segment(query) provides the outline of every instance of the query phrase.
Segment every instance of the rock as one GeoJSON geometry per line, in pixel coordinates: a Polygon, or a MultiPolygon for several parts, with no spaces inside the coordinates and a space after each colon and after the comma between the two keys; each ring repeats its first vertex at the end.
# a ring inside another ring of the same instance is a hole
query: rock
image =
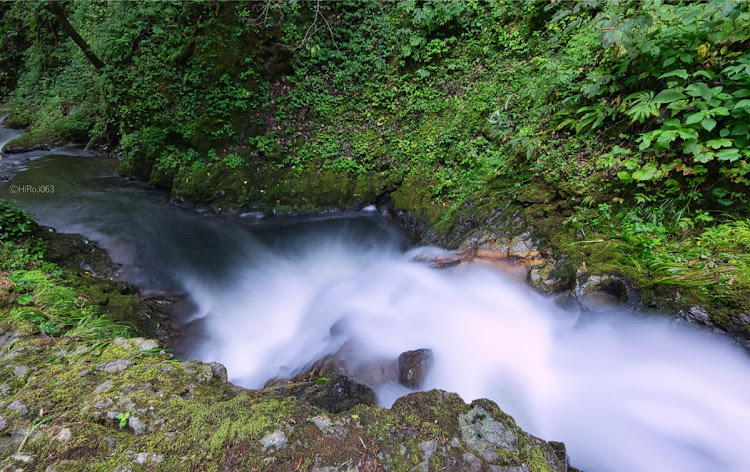
{"type": "Polygon", "coordinates": [[[581,307],[582,311],[587,312],[603,313],[615,309],[626,309],[631,310],[639,308],[640,302],[640,297],[629,281],[623,277],[616,275],[590,275],[586,268],[580,268],[576,277],[577,281],[575,292],[576,297],[581,307]]]}
{"type": "Polygon", "coordinates": [[[98,395],[108,390],[113,387],[113,384],[111,380],[108,380],[99,385],[94,389],[94,393],[98,395]]]}
{"type": "Polygon", "coordinates": [[[141,453],[136,453],[132,451],[126,451],[125,455],[139,465],[145,465],[149,460],[151,454],[143,452],[141,453]]]}
{"type": "Polygon", "coordinates": [[[552,451],[558,459],[560,461],[565,464],[565,466],[570,470],[570,460],[564,443],[556,441],[547,441],[552,451]]]}
{"type": "Polygon", "coordinates": [[[215,376],[222,382],[228,382],[228,375],[227,370],[225,366],[217,362],[210,362],[208,365],[210,366],[215,376]]]}
{"type": "Polygon", "coordinates": [[[31,463],[34,461],[34,457],[28,454],[20,452],[18,452],[12,456],[13,459],[20,462],[27,463],[31,463]]]}
{"type": "Polygon", "coordinates": [[[131,360],[120,359],[115,361],[107,363],[102,363],[94,367],[96,370],[103,371],[107,373],[118,373],[123,371],[133,364],[131,360]]]}
{"type": "Polygon", "coordinates": [[[324,433],[330,428],[332,424],[332,420],[327,416],[316,416],[308,420],[315,425],[320,431],[324,433]]]}
{"type": "Polygon", "coordinates": [[[490,413],[478,405],[465,414],[459,415],[459,426],[462,437],[471,450],[475,450],[485,461],[494,462],[498,460],[497,448],[514,453],[518,453],[518,439],[515,433],[501,422],[494,419],[490,413]]]}
{"type": "Polygon", "coordinates": [[[413,389],[417,389],[421,388],[428,374],[433,362],[434,357],[431,349],[419,349],[402,353],[398,358],[399,378],[399,382],[406,387],[413,389]]]}
{"type": "Polygon", "coordinates": [[[711,324],[710,320],[710,316],[706,310],[702,307],[697,305],[688,309],[688,310],[684,317],[690,322],[698,324],[709,325],[711,324]]]}
{"type": "Polygon", "coordinates": [[[288,384],[277,388],[280,394],[288,394],[307,401],[311,404],[329,413],[339,413],[350,409],[359,404],[370,405],[375,405],[375,393],[371,388],[357,382],[346,376],[338,375],[324,381],[305,382],[288,384]]]}
{"type": "Polygon", "coordinates": [[[136,435],[141,435],[145,433],[147,428],[145,423],[135,416],[130,416],[128,420],[128,426],[133,430],[136,435]]]}
{"type": "Polygon", "coordinates": [[[284,449],[287,443],[287,439],[283,432],[279,431],[274,431],[274,432],[266,434],[260,441],[264,449],[274,448],[276,450],[284,449]]]}
{"type": "MultiPolygon", "coordinates": [[[[335,354],[328,355],[317,361],[311,366],[293,377],[290,381],[295,382],[311,381],[323,377],[331,378],[340,375],[346,376],[357,382],[372,388],[389,383],[394,383],[398,381],[398,362],[394,359],[360,360],[360,356],[357,351],[357,347],[350,342],[346,342],[335,354]]],[[[275,378],[268,381],[266,387],[282,384],[285,379],[275,378]]],[[[337,330],[337,324],[331,329],[334,334],[337,330]]]]}
{"type": "Polygon", "coordinates": [[[16,367],[13,372],[13,375],[17,377],[21,377],[25,375],[28,371],[29,369],[26,365],[22,365],[16,367]]]}
{"type": "Polygon", "coordinates": [[[528,276],[527,283],[541,293],[548,295],[563,292],[571,288],[569,281],[560,276],[560,269],[553,264],[548,263],[541,265],[532,267],[529,271],[528,276]]]}
{"type": "Polygon", "coordinates": [[[9,410],[17,412],[18,414],[22,416],[26,416],[28,413],[28,409],[24,404],[17,400],[14,400],[9,404],[5,407],[9,410]]]}
{"type": "Polygon", "coordinates": [[[63,428],[58,434],[55,438],[58,442],[64,443],[70,441],[72,438],[72,431],[68,428],[63,428]]]}
{"type": "Polygon", "coordinates": [[[143,350],[148,350],[157,349],[160,347],[159,342],[153,339],[135,338],[133,341],[138,349],[143,350]]]}
{"type": "Polygon", "coordinates": [[[1,414],[0,415],[0,436],[5,431],[8,426],[8,422],[6,418],[1,414]]]}

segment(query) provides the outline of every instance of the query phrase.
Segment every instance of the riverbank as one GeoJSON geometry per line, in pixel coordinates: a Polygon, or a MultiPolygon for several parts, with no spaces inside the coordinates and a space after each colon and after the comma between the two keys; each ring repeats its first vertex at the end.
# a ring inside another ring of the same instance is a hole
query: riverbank
{"type": "Polygon", "coordinates": [[[0,375],[0,467],[21,470],[75,471],[85,467],[94,470],[356,470],[489,470],[493,467],[522,467],[531,471],[570,471],[563,444],[548,443],[525,433],[491,401],[477,400],[468,405],[456,395],[439,391],[416,393],[400,398],[391,409],[377,407],[371,390],[344,377],[316,378],[254,391],[228,384],[226,369],[219,364],[177,360],[156,340],[134,336],[163,333],[165,319],[163,306],[138,297],[136,287],[106,278],[115,276],[116,268],[95,244],[73,235],[62,235],[33,227],[27,216],[13,209],[17,216],[10,220],[4,211],[4,222],[16,221],[16,233],[1,242],[4,259],[0,282],[0,341],[4,365],[0,375]]]}
{"type": "Polygon", "coordinates": [[[424,242],[462,249],[509,238],[533,243],[545,261],[536,272],[554,269],[558,294],[576,293],[577,275],[623,277],[638,291],[643,308],[654,313],[683,313],[685,319],[748,341],[750,313],[750,242],[746,201],[747,131],[744,127],[746,76],[736,72],[745,59],[743,37],[730,33],[714,39],[713,31],[746,31],[746,4],[643,5],[637,8],[609,5],[606,10],[533,1],[521,9],[513,2],[491,5],[447,1],[444,9],[409,3],[304,3],[294,6],[261,3],[169,6],[169,14],[154,14],[147,1],[67,9],[75,25],[96,25],[92,46],[107,67],[92,66],[71,41],[57,42],[66,33],[50,18],[49,28],[27,34],[26,11],[8,4],[3,24],[17,35],[1,45],[9,66],[0,78],[7,90],[11,124],[28,130],[9,150],[17,150],[75,141],[122,152],[119,172],[170,190],[174,201],[215,211],[277,213],[357,209],[374,204],[424,242]],[[693,35],[677,34],[672,18],[690,17],[693,35]],[[644,47],[684,37],[675,49],[644,47]],[[126,48],[113,38],[130,38],[136,47],[126,48]],[[707,116],[687,115],[689,110],[706,108],[707,116]],[[607,18],[624,18],[622,23],[609,25],[607,18]],[[153,31],[141,25],[157,22],[153,31]],[[655,19],[653,29],[641,26],[655,19]]]}

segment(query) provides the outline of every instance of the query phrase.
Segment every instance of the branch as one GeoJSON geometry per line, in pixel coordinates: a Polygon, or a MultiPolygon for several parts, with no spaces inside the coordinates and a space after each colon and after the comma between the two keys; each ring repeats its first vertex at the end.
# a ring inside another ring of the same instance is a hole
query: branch
{"type": "Polygon", "coordinates": [[[50,9],[60,23],[64,32],[77,44],[88,60],[99,72],[105,65],[94,53],[86,42],[70,24],[62,8],[58,4],[58,0],[48,0],[48,4],[50,9]]]}

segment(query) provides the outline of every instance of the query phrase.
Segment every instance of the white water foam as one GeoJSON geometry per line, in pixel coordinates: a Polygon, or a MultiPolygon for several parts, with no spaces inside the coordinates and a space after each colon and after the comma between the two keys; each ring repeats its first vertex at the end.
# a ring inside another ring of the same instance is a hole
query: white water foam
{"type": "MultiPolygon", "coordinates": [[[[394,358],[407,349],[432,348],[436,359],[425,389],[438,388],[458,392],[465,400],[489,397],[515,418],[521,427],[545,439],[565,441],[574,465],[586,471],[691,472],[716,471],[741,472],[750,470],[750,362],[747,355],[717,340],[676,328],[663,320],[618,318],[618,323],[594,322],[575,327],[575,316],[558,309],[529,290],[488,269],[438,271],[410,261],[412,254],[357,247],[340,241],[314,244],[292,256],[277,253],[252,262],[239,260],[234,284],[219,289],[188,280],[186,286],[204,318],[207,338],[194,347],[193,357],[225,364],[234,383],[256,388],[275,375],[288,375],[353,339],[373,358],[394,358]],[[335,337],[330,328],[338,322],[335,337]]],[[[401,387],[379,389],[379,401],[387,406],[405,390],[401,387]]]]}

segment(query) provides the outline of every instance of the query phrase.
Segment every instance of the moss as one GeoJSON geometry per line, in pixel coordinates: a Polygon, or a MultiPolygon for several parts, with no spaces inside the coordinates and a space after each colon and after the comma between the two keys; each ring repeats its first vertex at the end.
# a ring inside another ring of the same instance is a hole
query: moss
{"type": "Polygon", "coordinates": [[[529,457],[527,463],[529,466],[531,472],[553,472],[552,468],[550,467],[549,462],[540,448],[536,447],[531,447],[529,457]]]}
{"type": "Polygon", "coordinates": [[[16,138],[7,143],[3,148],[4,151],[10,153],[24,152],[39,149],[49,149],[54,146],[66,143],[68,140],[61,136],[54,130],[50,128],[45,128],[38,130],[28,130],[16,138]]]}

